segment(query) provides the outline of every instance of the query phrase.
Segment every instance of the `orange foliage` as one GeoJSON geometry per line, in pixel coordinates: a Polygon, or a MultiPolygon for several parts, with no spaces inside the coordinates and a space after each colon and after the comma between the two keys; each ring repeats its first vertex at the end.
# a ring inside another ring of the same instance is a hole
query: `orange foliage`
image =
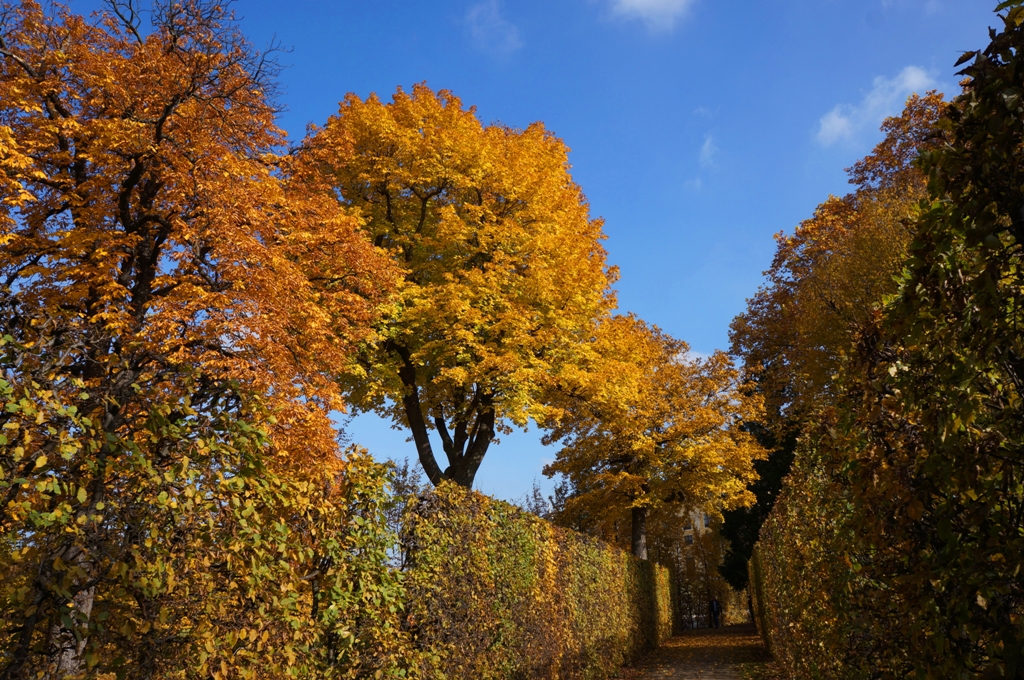
{"type": "MultiPolygon", "coordinates": [[[[133,16],[104,14],[97,24],[58,8],[52,18],[32,0],[6,10],[0,46],[0,160],[3,197],[0,210],[2,294],[19,309],[25,330],[51,328],[78,342],[63,369],[84,379],[87,387],[117,403],[130,403],[134,383],[174,391],[172,373],[186,366],[212,380],[232,378],[271,398],[271,406],[281,411],[276,443],[293,456],[333,460],[335,448],[325,410],[342,406],[333,376],[346,368],[353,345],[365,339],[377,299],[390,284],[389,266],[357,235],[357,222],[328,200],[285,185],[275,174],[274,147],[283,141],[274,123],[271,62],[248,47],[220,6],[196,2],[160,6],[154,32],[142,37],[133,16]]],[[[96,406],[122,424],[132,416],[100,406],[96,406]]]]}
{"type": "Polygon", "coordinates": [[[355,563],[372,564],[383,581],[391,576],[347,525],[351,514],[375,512],[351,497],[363,489],[381,503],[383,479],[371,463],[340,460],[328,410],[344,407],[336,377],[350,369],[356,345],[369,339],[378,307],[394,286],[394,269],[358,233],[358,222],[331,200],[282,179],[275,150],[282,141],[271,100],[273,64],[246,44],[222,5],[201,0],[155,3],[152,32],[142,33],[131,3],[114,2],[93,20],[27,0],[0,8],[0,399],[0,572],[3,631],[0,635],[0,676],[68,677],[160,656],[161,665],[185,664],[204,677],[225,677],[227,649],[241,674],[253,678],[254,668],[315,667],[330,655],[317,649],[298,663],[295,657],[367,615],[336,598],[318,618],[316,589],[351,580],[355,563]],[[246,629],[261,630],[264,657],[242,659],[235,644],[246,629]],[[376,474],[377,487],[361,483],[376,474]]]}

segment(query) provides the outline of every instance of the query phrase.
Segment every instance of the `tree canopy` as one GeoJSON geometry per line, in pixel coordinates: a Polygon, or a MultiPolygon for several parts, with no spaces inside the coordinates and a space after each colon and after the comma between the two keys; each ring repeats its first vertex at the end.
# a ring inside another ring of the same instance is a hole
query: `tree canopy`
{"type": "Polygon", "coordinates": [[[887,118],[881,127],[886,136],[869,155],[847,170],[855,191],[841,198],[830,197],[790,234],[776,234],[777,249],[765,284],[731,325],[732,354],[742,358],[748,378],[756,383],[765,400],[772,426],[785,429],[784,420],[790,419],[790,427],[832,395],[833,377],[853,348],[860,330],[870,322],[886,295],[893,293],[912,237],[919,201],[926,196],[926,178],[914,164],[920,154],[938,143],[930,134],[942,105],[942,95],[933,92],[923,96],[911,95],[901,116],[887,118]]]}
{"type": "Polygon", "coordinates": [[[836,376],[844,371],[863,332],[873,326],[887,296],[895,293],[913,235],[920,201],[926,194],[926,177],[915,164],[922,153],[938,145],[932,130],[944,103],[940,94],[930,93],[924,96],[910,95],[900,116],[887,118],[880,127],[885,137],[870,153],[847,170],[855,190],[842,198],[830,197],[815,210],[814,216],[798,225],[793,234],[776,234],[777,250],[765,283],[731,325],[732,354],[743,361],[745,378],[766,401],[765,420],[750,426],[760,443],[772,451],[769,459],[756,464],[759,479],[750,488],[758,498],[756,505],[727,512],[722,530],[730,542],[722,568],[734,588],[746,586],[749,560],[761,526],[779,494],[791,464],[799,437],[820,422],[820,411],[841,396],[836,376]]]}
{"type": "MultiPolygon", "coordinates": [[[[615,524],[630,525],[632,552],[646,558],[646,524],[649,513],[660,511],[675,516],[697,508],[713,513],[748,503],[753,499],[745,487],[754,477],[752,462],[765,454],[742,425],[761,416],[760,399],[740,389],[740,373],[721,351],[703,360],[689,355],[688,345],[631,316],[613,316],[599,324],[594,344],[595,358],[567,377],[554,400],[565,414],[545,439],[563,444],[554,462],[545,467],[545,475],[563,474],[573,489],[558,520],[616,539],[615,524]]],[[[670,522],[678,532],[681,520],[670,522]]]]}
{"type": "Polygon", "coordinates": [[[411,430],[421,465],[434,485],[446,478],[470,487],[493,438],[511,425],[525,426],[531,417],[544,424],[550,414],[542,399],[544,388],[580,350],[594,321],[614,303],[608,287],[616,273],[606,265],[600,220],[592,219],[582,192],[570,177],[566,145],[538,122],[520,131],[496,124],[486,126],[451,93],[416,85],[409,93],[399,89],[389,103],[349,95],[323,129],[314,131],[296,155],[293,170],[296,180],[317,187],[363,220],[363,233],[380,251],[388,254],[403,275],[396,299],[377,328],[378,338],[364,347],[362,371],[347,387],[352,404],[374,410],[411,430]],[[432,430],[439,436],[449,464],[439,464],[429,435],[432,430]]]}
{"type": "Polygon", "coordinates": [[[93,20],[28,0],[0,10],[0,396],[0,540],[5,547],[0,572],[0,678],[78,676],[82,671],[147,674],[187,665],[221,677],[229,654],[242,674],[265,668],[327,668],[329,645],[307,655],[311,642],[342,634],[354,615],[334,583],[379,558],[372,535],[361,549],[345,525],[356,511],[372,514],[384,489],[381,471],[357,455],[343,462],[327,412],[342,405],[335,375],[346,370],[395,278],[391,264],[360,237],[357,222],[334,203],[281,180],[274,151],[283,139],[274,124],[272,59],[251,50],[222,6],[197,0],[156,4],[148,32],[133,4],[114,1],[93,20]],[[331,619],[317,612],[315,589],[331,593],[331,619]]]}
{"type": "Polygon", "coordinates": [[[762,532],[755,566],[772,635],[787,669],[797,677],[1019,677],[1024,671],[1024,594],[1020,566],[1024,560],[1024,487],[1022,483],[1022,294],[1021,261],[1024,238],[1024,180],[1020,160],[1024,139],[1024,61],[1024,2],[1016,0],[999,4],[1001,28],[991,30],[988,47],[962,55],[963,93],[940,108],[916,166],[929,185],[910,224],[911,234],[896,289],[861,326],[825,401],[805,426],[787,487],[762,532]]]}

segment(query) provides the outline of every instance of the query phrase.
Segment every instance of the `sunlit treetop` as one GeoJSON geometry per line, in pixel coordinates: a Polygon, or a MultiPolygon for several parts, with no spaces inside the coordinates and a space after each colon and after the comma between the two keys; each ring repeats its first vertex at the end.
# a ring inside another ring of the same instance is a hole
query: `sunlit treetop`
{"type": "Polygon", "coordinates": [[[446,477],[469,486],[493,436],[511,424],[525,425],[531,417],[543,423],[550,415],[540,397],[543,385],[573,361],[588,336],[593,321],[614,304],[608,287],[616,273],[606,265],[601,220],[591,219],[585,197],[570,176],[566,145],[538,122],[522,130],[484,124],[451,93],[417,85],[409,92],[399,89],[390,102],[349,95],[323,129],[315,131],[295,157],[295,179],[321,188],[363,219],[366,238],[389,256],[404,274],[397,300],[379,329],[382,338],[365,353],[365,372],[349,391],[354,401],[410,427],[426,474],[435,483],[446,477]],[[438,431],[450,464],[436,463],[428,431],[438,431]]]}
{"type": "Polygon", "coordinates": [[[593,358],[572,374],[567,374],[552,397],[563,410],[563,418],[545,439],[563,445],[554,462],[544,468],[547,475],[562,474],[568,479],[573,490],[561,519],[610,537],[615,534],[613,527],[631,515],[635,534],[637,522],[645,522],[648,512],[663,511],[671,513],[698,508],[713,513],[749,504],[753,498],[745,486],[754,479],[753,461],[765,455],[742,425],[762,417],[761,400],[740,388],[740,373],[723,352],[701,359],[690,354],[688,345],[631,316],[615,316],[602,321],[595,337],[593,358]]]}

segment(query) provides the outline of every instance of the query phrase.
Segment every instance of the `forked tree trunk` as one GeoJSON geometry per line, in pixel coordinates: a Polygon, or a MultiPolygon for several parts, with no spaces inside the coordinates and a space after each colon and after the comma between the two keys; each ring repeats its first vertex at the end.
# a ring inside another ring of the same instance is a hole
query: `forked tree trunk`
{"type": "Polygon", "coordinates": [[[442,471],[430,441],[428,425],[420,399],[416,368],[407,349],[397,345],[391,346],[403,363],[398,373],[407,390],[402,399],[404,413],[415,443],[419,460],[430,482],[436,486],[445,480],[452,481],[468,489],[472,488],[476,474],[496,433],[496,413],[492,396],[478,389],[478,398],[474,399],[470,415],[465,415],[462,420],[448,425],[440,414],[434,417],[435,428],[442,441],[443,449],[450,464],[442,471]]]}

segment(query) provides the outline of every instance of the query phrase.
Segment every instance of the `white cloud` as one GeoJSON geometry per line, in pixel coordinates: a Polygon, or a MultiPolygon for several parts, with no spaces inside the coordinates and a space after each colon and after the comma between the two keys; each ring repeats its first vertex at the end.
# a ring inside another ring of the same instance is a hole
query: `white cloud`
{"type": "Polygon", "coordinates": [[[521,48],[523,44],[520,38],[518,28],[503,17],[498,0],[485,0],[470,8],[465,18],[473,41],[480,49],[501,55],[507,55],[521,48]]]}
{"type": "Polygon", "coordinates": [[[897,114],[901,110],[906,99],[912,93],[922,93],[937,86],[936,81],[922,68],[914,66],[907,66],[894,78],[878,77],[874,79],[872,88],[858,105],[839,104],[821,118],[816,136],[818,142],[826,147],[841,142],[849,142],[854,140],[860,133],[877,128],[885,117],[897,114]]]}
{"type": "Polygon", "coordinates": [[[713,136],[709,135],[705,137],[705,141],[701,148],[699,156],[699,163],[702,168],[713,168],[715,165],[715,160],[719,152],[718,148],[714,143],[713,136]]]}
{"type": "Polygon", "coordinates": [[[688,180],[684,183],[684,187],[688,190],[693,191],[700,191],[703,187],[703,182],[700,176],[692,179],[688,180]]]}
{"type": "Polygon", "coordinates": [[[712,355],[707,353],[701,352],[691,349],[689,349],[683,356],[684,360],[691,362],[705,362],[710,359],[712,355]]]}
{"type": "Polygon", "coordinates": [[[640,19],[645,22],[650,30],[657,32],[668,31],[672,29],[676,20],[682,16],[689,8],[695,0],[611,0],[611,8],[614,13],[624,17],[640,19]]]}

